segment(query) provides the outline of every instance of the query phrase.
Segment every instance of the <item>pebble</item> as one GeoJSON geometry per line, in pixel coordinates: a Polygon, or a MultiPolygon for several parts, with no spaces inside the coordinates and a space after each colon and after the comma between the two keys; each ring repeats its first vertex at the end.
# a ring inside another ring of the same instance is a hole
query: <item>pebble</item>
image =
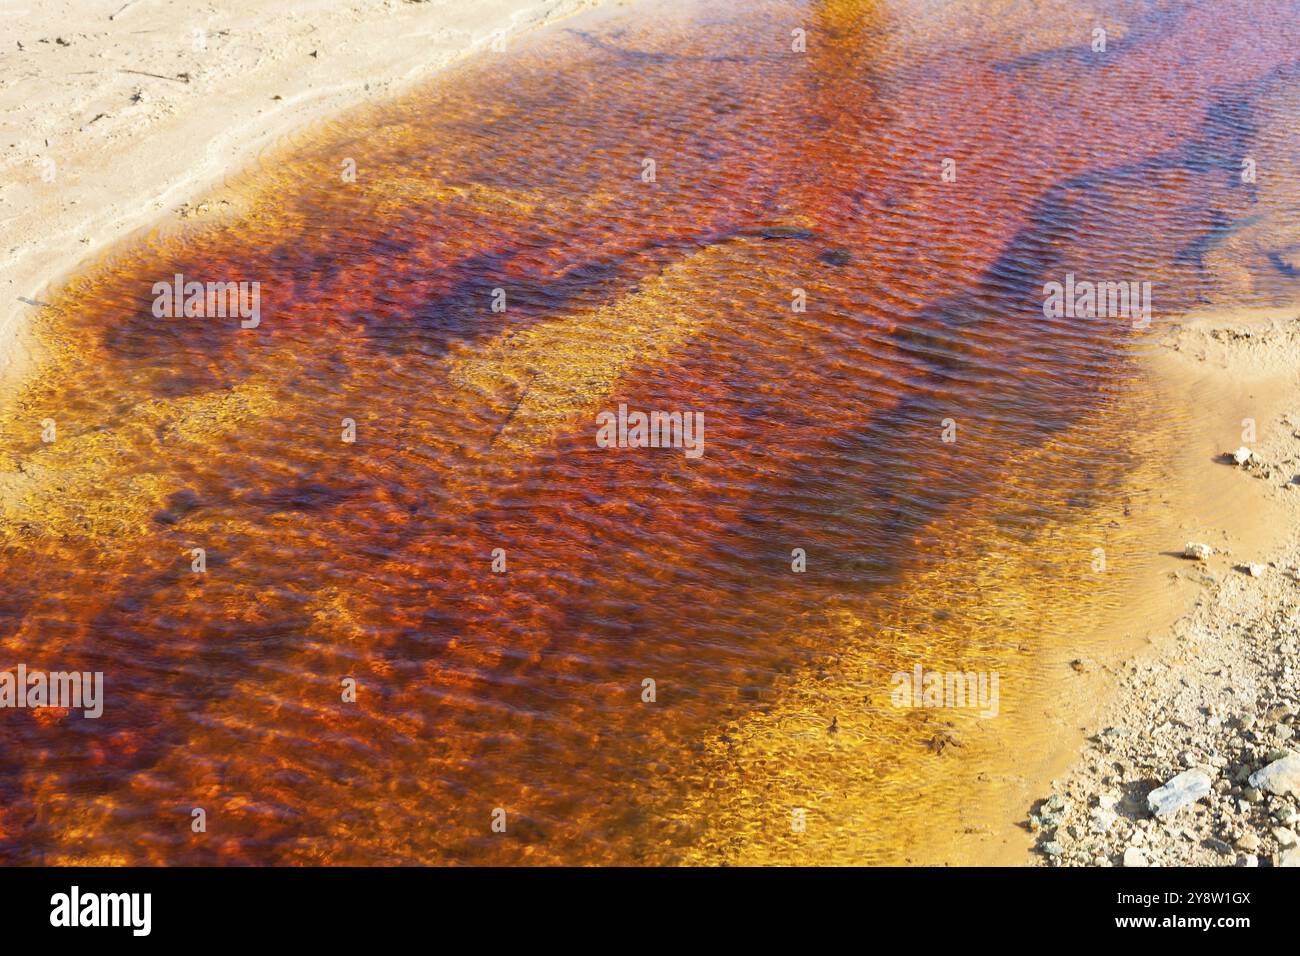
{"type": "Polygon", "coordinates": [[[1089,817],[1090,829],[1094,832],[1102,834],[1108,833],[1118,820],[1117,814],[1110,810],[1098,806],[1092,810],[1089,817]]]}
{"type": "Polygon", "coordinates": [[[1187,542],[1185,545],[1183,555],[1186,558],[1199,561],[1207,561],[1214,553],[1214,549],[1207,544],[1196,542],[1187,542]]]}
{"type": "Polygon", "coordinates": [[[1125,849],[1123,856],[1123,867],[1146,867],[1150,865],[1144,851],[1136,847],[1129,847],[1125,849]]]}
{"type": "Polygon", "coordinates": [[[1232,852],[1231,846],[1222,840],[1212,837],[1205,839],[1205,844],[1211,849],[1220,854],[1227,855],[1232,852]]]}

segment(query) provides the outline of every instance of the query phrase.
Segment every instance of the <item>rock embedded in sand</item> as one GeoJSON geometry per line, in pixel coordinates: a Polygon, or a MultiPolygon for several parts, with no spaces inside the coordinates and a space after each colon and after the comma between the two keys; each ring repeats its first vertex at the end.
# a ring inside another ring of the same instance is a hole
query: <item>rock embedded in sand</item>
{"type": "Polygon", "coordinates": [[[1177,775],[1160,787],[1148,794],[1147,800],[1149,809],[1154,816],[1162,818],[1171,815],[1183,807],[1200,799],[1211,792],[1211,778],[1202,769],[1190,769],[1177,775]]]}
{"type": "Polygon", "coordinates": [[[1253,457],[1253,453],[1248,447],[1242,446],[1232,453],[1232,458],[1236,465],[1243,466],[1249,463],[1253,457]]]}
{"type": "Polygon", "coordinates": [[[1140,848],[1134,847],[1129,847],[1125,849],[1123,856],[1123,867],[1147,867],[1149,864],[1145,854],[1140,848]]]}
{"type": "Polygon", "coordinates": [[[1207,561],[1214,553],[1214,549],[1210,546],[1206,544],[1197,542],[1189,542],[1185,544],[1183,555],[1186,558],[1199,561],[1207,561]]]}
{"type": "Polygon", "coordinates": [[[1251,775],[1249,779],[1251,786],[1278,796],[1294,795],[1300,797],[1300,755],[1289,752],[1285,756],[1275,760],[1251,775]]]}
{"type": "Polygon", "coordinates": [[[1117,814],[1112,810],[1101,807],[1096,807],[1089,813],[1089,825],[1092,832],[1105,835],[1111,831],[1118,819],[1117,814]]]}
{"type": "Polygon", "coordinates": [[[1247,567],[1250,575],[1254,578],[1260,578],[1267,572],[1267,564],[1251,563],[1247,567]]]}

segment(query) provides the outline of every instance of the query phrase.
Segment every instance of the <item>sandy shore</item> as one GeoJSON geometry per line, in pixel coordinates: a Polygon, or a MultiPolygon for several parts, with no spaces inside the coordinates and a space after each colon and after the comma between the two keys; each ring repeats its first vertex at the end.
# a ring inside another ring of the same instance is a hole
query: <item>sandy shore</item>
{"type": "Polygon", "coordinates": [[[11,385],[31,359],[31,344],[23,334],[26,321],[49,290],[70,272],[135,229],[168,216],[190,215],[190,204],[295,129],[360,102],[388,96],[477,50],[509,48],[509,37],[593,5],[600,0],[347,0],[222,0],[201,4],[172,0],[17,0],[0,10],[0,141],[4,146],[0,167],[0,381],[11,385]]]}
{"type": "Polygon", "coordinates": [[[1300,866],[1300,679],[1300,363],[1300,308],[1195,315],[1169,329],[1152,360],[1156,373],[1195,409],[1202,438],[1190,452],[1196,490],[1181,512],[1186,541],[1165,542],[1177,551],[1190,542],[1209,545],[1213,552],[1205,561],[1170,555],[1169,578],[1192,582],[1197,590],[1192,609],[1168,628],[1148,636],[1139,652],[1098,664],[1097,698],[1083,747],[1033,808],[1026,826],[1036,839],[1037,861],[1050,865],[1097,866],[1205,865],[1300,866]],[[1241,447],[1252,453],[1242,464],[1230,457],[1241,447]]]}

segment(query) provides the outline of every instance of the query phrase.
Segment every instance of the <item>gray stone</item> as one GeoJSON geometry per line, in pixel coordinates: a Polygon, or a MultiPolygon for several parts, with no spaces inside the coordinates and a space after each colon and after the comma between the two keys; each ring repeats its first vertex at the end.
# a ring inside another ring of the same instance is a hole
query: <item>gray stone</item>
{"type": "Polygon", "coordinates": [[[1300,796],[1300,755],[1288,752],[1286,756],[1276,759],[1250,776],[1249,781],[1252,787],[1267,791],[1277,796],[1294,795],[1300,796]]]}
{"type": "Polygon", "coordinates": [[[1150,812],[1157,817],[1165,817],[1211,793],[1212,782],[1208,774],[1200,769],[1189,769],[1177,775],[1160,787],[1148,794],[1147,801],[1150,812]]]}

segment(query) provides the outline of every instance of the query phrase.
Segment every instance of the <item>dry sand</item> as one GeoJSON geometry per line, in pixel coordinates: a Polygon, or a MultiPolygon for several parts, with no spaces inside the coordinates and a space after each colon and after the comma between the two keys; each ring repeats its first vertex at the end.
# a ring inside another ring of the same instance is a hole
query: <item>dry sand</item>
{"type": "Polygon", "coordinates": [[[187,206],[295,129],[367,99],[386,97],[477,50],[508,48],[511,36],[594,5],[601,0],[217,0],[200,4],[179,0],[13,0],[0,7],[0,273],[0,380],[11,385],[30,361],[32,345],[22,333],[38,302],[69,273],[138,227],[164,218],[199,211],[187,206]]]}

